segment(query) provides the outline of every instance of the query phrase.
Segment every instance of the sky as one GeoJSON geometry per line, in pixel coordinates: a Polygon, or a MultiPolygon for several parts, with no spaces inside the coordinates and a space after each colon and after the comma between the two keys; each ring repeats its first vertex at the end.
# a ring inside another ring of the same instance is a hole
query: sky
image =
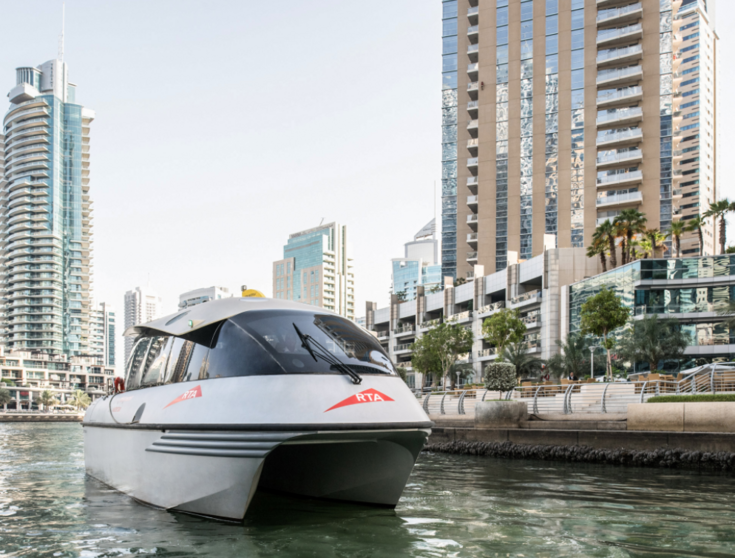
{"type": "MultiPolygon", "coordinates": [[[[122,314],[125,291],[147,284],[162,297],[166,314],[176,310],[179,293],[217,284],[237,293],[242,283],[272,295],[272,261],[282,258],[282,248],[290,233],[334,221],[347,225],[355,267],[357,316],[363,316],[366,300],[388,305],[391,258],[403,256],[403,245],[432,218],[440,179],[441,3],[437,0],[373,0],[367,3],[323,0],[267,2],[162,0],[66,1],[65,54],[71,82],[77,84],[77,101],[97,113],[91,129],[91,193],[94,204],[94,299],[114,304],[122,314]]],[[[57,56],[61,23],[61,0],[3,1],[3,32],[0,42],[0,93],[15,86],[15,67],[38,65],[57,56]]],[[[721,197],[735,198],[735,168],[735,135],[735,103],[722,103],[723,96],[735,89],[735,2],[720,0],[717,5],[718,59],[718,187],[721,197]]]]}

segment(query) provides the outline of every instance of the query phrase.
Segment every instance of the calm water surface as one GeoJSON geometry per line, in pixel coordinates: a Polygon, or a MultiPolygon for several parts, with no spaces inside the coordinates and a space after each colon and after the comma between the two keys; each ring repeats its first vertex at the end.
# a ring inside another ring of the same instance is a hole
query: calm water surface
{"type": "Polygon", "coordinates": [[[382,557],[386,556],[457,557],[519,556],[735,556],[735,479],[725,475],[602,466],[553,464],[535,461],[513,461],[423,453],[396,511],[257,494],[243,524],[227,524],[146,507],[84,476],[82,430],[78,424],[0,424],[0,556],[114,557],[132,555],[183,556],[382,557]]]}

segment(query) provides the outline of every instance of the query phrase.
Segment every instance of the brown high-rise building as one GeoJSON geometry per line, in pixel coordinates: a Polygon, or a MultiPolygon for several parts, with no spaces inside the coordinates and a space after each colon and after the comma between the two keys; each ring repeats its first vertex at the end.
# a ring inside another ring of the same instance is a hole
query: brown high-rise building
{"type": "MultiPolygon", "coordinates": [[[[716,198],[715,169],[715,34],[709,13],[711,0],[451,0],[443,3],[443,145],[442,274],[466,277],[477,263],[491,272],[542,253],[545,247],[588,247],[596,226],[629,208],[640,210],[647,217],[647,227],[667,232],[676,220],[688,221],[706,211],[716,198]]],[[[716,230],[711,221],[703,228],[703,247],[695,230],[682,236],[682,256],[715,254],[716,230]]]]}

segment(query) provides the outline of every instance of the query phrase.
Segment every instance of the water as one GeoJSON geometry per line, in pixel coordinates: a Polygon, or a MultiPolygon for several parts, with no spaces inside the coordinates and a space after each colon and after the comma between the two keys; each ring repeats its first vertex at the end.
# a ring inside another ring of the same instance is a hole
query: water
{"type": "Polygon", "coordinates": [[[243,524],[228,524],[149,508],[84,476],[82,430],[79,424],[0,424],[0,556],[118,557],[127,555],[241,557],[353,557],[418,556],[422,557],[563,556],[735,556],[735,498],[735,478],[722,474],[523,461],[509,461],[478,457],[423,454],[396,511],[258,494],[243,524]]]}

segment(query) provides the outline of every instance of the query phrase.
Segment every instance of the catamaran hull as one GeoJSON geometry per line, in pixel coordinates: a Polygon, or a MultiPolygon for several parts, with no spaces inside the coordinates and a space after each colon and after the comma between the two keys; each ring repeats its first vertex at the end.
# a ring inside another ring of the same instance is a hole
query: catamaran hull
{"type": "Polygon", "coordinates": [[[203,515],[238,520],[243,518],[257,488],[307,496],[394,507],[398,501],[429,431],[425,429],[321,432],[268,432],[227,430],[223,431],[186,431],[86,426],[85,431],[85,462],[87,473],[100,481],[141,501],[158,507],[203,515]]]}

